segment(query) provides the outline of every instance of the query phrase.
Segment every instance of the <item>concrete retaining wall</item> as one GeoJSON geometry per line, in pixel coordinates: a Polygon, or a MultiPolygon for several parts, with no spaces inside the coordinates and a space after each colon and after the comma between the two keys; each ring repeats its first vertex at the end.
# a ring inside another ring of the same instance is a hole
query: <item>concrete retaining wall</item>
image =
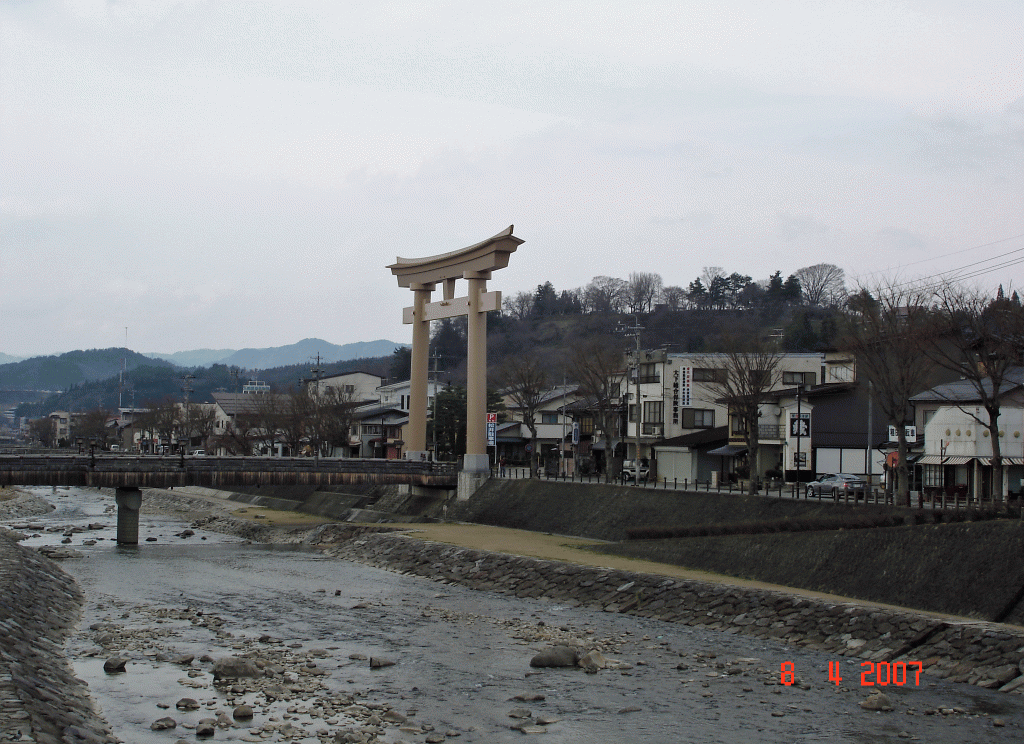
{"type": "Polygon", "coordinates": [[[1024,693],[1024,628],[981,622],[944,620],[907,611],[831,602],[783,593],[513,556],[434,543],[395,533],[373,533],[364,528],[329,525],[319,533],[320,548],[329,554],[395,571],[478,589],[528,598],[544,598],[561,603],[609,612],[618,612],[806,646],[831,654],[875,661],[921,661],[927,674],[1009,692],[1024,693]]]}

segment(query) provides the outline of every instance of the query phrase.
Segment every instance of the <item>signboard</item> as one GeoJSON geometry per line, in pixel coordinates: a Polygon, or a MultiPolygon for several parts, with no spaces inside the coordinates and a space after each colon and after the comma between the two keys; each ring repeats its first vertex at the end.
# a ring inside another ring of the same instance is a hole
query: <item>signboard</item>
{"type": "MultiPolygon", "coordinates": [[[[905,438],[908,443],[917,443],[917,427],[914,425],[905,425],[904,428],[905,438]]],[[[888,431],[889,442],[894,442],[898,441],[898,434],[896,426],[889,424],[888,431]]]]}
{"type": "Polygon", "coordinates": [[[496,441],[497,413],[487,413],[487,420],[486,424],[487,430],[487,446],[496,446],[496,441]]]}
{"type": "Polygon", "coordinates": [[[580,426],[578,421],[574,421],[572,427],[572,445],[578,445],[580,441],[580,426]]]}
{"type": "Polygon", "coordinates": [[[807,452],[794,452],[794,468],[800,469],[806,467],[807,463],[807,452]]]}
{"type": "Polygon", "coordinates": [[[802,413],[800,414],[791,414],[789,429],[789,433],[791,437],[810,437],[809,418],[809,413],[802,413]]]}

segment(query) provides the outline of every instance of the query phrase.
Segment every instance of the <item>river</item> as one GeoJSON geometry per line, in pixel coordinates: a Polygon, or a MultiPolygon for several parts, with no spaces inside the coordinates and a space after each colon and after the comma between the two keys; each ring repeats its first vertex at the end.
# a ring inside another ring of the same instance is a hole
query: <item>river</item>
{"type": "Polygon", "coordinates": [[[215,741],[332,741],[339,731],[368,731],[366,715],[391,710],[404,722],[381,726],[378,741],[512,742],[523,739],[522,725],[546,742],[984,742],[1020,741],[1024,724],[1024,698],[923,677],[884,687],[894,711],[870,712],[859,705],[875,688],[861,687],[859,662],[738,635],[477,592],[325,557],[309,548],[250,544],[230,536],[199,530],[189,537],[182,522],[143,511],[138,547],[117,547],[112,494],[84,489],[35,489],[58,507],[49,515],[7,521],[32,534],[24,545],[61,544],[69,527],[94,527],[70,534],[70,544],[82,557],[61,562],[88,596],[80,629],[66,647],[77,675],[86,682],[114,733],[124,741],[142,744],[195,740],[198,721],[221,712],[223,721],[243,702],[255,709],[254,719],[216,730],[215,741]],[[240,685],[234,689],[214,686],[208,660],[246,654],[270,663],[279,683],[271,695],[240,685]],[[594,646],[620,665],[590,675],[578,669],[532,669],[529,660],[546,645],[560,640],[594,646]],[[129,659],[124,674],[105,674],[102,662],[115,655],[129,659]],[[186,696],[199,702],[199,711],[178,711],[176,703],[186,696]],[[159,718],[173,718],[177,728],[157,731],[150,728],[159,718]],[[794,685],[781,684],[783,664],[794,672],[794,685]],[[381,658],[394,665],[371,669],[369,658],[381,658]],[[829,661],[844,681],[829,682],[829,661]],[[179,663],[182,655],[194,655],[191,665],[179,663]]]}

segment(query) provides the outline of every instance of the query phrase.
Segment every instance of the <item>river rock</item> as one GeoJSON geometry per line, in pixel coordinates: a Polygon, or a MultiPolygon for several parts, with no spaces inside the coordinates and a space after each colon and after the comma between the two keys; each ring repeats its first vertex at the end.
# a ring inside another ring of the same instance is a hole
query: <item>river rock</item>
{"type": "Polygon", "coordinates": [[[214,663],[212,671],[215,680],[228,678],[232,679],[243,678],[253,678],[262,676],[262,672],[252,660],[244,658],[231,656],[219,659],[214,663]]]}
{"type": "Polygon", "coordinates": [[[199,703],[195,699],[189,698],[182,698],[177,702],[175,707],[180,710],[187,711],[191,711],[198,710],[200,707],[199,703]]]}
{"type": "Polygon", "coordinates": [[[236,707],[233,711],[233,718],[236,720],[249,720],[253,718],[254,712],[251,706],[243,704],[236,707]]]}
{"type": "Polygon", "coordinates": [[[530,662],[530,667],[575,667],[579,658],[579,651],[575,647],[564,645],[555,645],[544,649],[534,656],[530,662]]]}
{"type": "Polygon", "coordinates": [[[589,673],[595,673],[602,669],[609,668],[613,668],[617,666],[617,662],[605,657],[595,649],[588,652],[578,660],[578,665],[589,673]]]}
{"type": "Polygon", "coordinates": [[[107,674],[113,674],[124,673],[128,659],[121,657],[111,657],[105,661],[103,668],[107,674]]]}
{"type": "Polygon", "coordinates": [[[172,729],[176,728],[177,724],[173,718],[165,717],[154,721],[151,725],[151,730],[159,731],[172,729]]]}
{"type": "Polygon", "coordinates": [[[378,668],[389,667],[395,665],[395,661],[381,657],[370,657],[369,662],[370,668],[378,668]]]}
{"type": "Polygon", "coordinates": [[[213,737],[216,731],[216,719],[207,718],[199,721],[196,726],[195,731],[197,737],[213,737]]]}
{"type": "Polygon", "coordinates": [[[870,711],[883,711],[888,712],[894,709],[890,698],[882,692],[876,692],[861,702],[860,705],[863,709],[870,711]]]}

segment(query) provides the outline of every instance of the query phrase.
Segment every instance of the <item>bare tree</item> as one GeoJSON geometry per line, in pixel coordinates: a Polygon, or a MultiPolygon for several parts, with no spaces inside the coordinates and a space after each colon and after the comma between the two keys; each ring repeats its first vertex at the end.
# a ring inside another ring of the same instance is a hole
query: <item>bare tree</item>
{"type": "Polygon", "coordinates": [[[107,440],[111,433],[108,422],[112,413],[102,408],[95,408],[80,415],[74,425],[75,435],[95,444],[99,449],[105,449],[107,440]]]}
{"type": "Polygon", "coordinates": [[[630,314],[649,313],[660,296],[663,283],[661,276],[657,273],[645,272],[635,272],[630,274],[625,289],[625,305],[630,314]]]}
{"type": "Polygon", "coordinates": [[[593,417],[596,428],[602,432],[605,448],[605,481],[611,482],[611,459],[613,451],[612,439],[618,435],[621,425],[623,409],[621,399],[620,381],[625,367],[624,356],[620,350],[621,339],[598,338],[573,348],[570,361],[570,375],[577,381],[580,394],[593,417]]]}
{"type": "Polygon", "coordinates": [[[497,372],[495,379],[501,393],[512,401],[513,407],[517,409],[531,436],[531,478],[535,474],[538,455],[537,448],[538,431],[537,427],[539,410],[549,386],[547,371],[536,356],[528,353],[509,356],[504,364],[497,372]]]}
{"type": "Polygon", "coordinates": [[[719,280],[723,279],[727,276],[723,267],[717,266],[704,266],[699,277],[705,287],[710,287],[713,282],[717,279],[719,280]]]}
{"type": "MultiPolygon", "coordinates": [[[[244,415],[248,418],[245,424],[251,435],[255,444],[259,445],[273,455],[274,446],[278,441],[285,408],[282,395],[273,393],[263,393],[252,396],[251,410],[244,415]]],[[[236,419],[243,414],[238,413],[236,419]]]]}
{"type": "Polygon", "coordinates": [[[502,309],[505,314],[518,320],[524,320],[528,318],[532,315],[534,303],[534,297],[533,293],[522,291],[510,297],[503,298],[502,309]]]}
{"type": "Polygon", "coordinates": [[[28,433],[31,441],[38,441],[45,447],[54,447],[56,444],[56,434],[57,430],[55,421],[47,416],[42,418],[34,419],[29,422],[28,433]]]}
{"type": "Polygon", "coordinates": [[[926,387],[932,365],[921,350],[921,340],[930,327],[929,293],[924,289],[909,284],[893,281],[871,287],[858,287],[839,345],[855,354],[859,372],[871,383],[873,399],[897,431],[898,458],[896,484],[897,503],[909,505],[909,474],[905,425],[910,413],[910,398],[926,387]]]}
{"type": "Polygon", "coordinates": [[[687,292],[681,287],[675,285],[664,287],[662,291],[662,299],[671,311],[678,311],[683,309],[687,302],[687,292]]]}
{"type": "Polygon", "coordinates": [[[180,421],[181,430],[189,442],[189,446],[193,445],[193,440],[198,440],[205,446],[207,439],[213,434],[216,417],[214,407],[209,404],[190,403],[182,406],[180,421]]]}
{"type": "Polygon", "coordinates": [[[347,448],[353,421],[353,412],[358,404],[352,393],[335,387],[323,393],[316,399],[315,413],[311,431],[311,438],[319,448],[322,455],[331,456],[337,448],[347,448]]]}
{"type": "Polygon", "coordinates": [[[617,278],[604,276],[596,276],[583,290],[583,303],[587,311],[593,313],[619,313],[622,309],[626,288],[626,281],[617,278]]]}
{"type": "Polygon", "coordinates": [[[973,408],[958,407],[988,430],[992,451],[993,475],[990,486],[991,498],[1007,498],[1003,488],[1003,467],[999,429],[999,420],[1002,398],[1009,389],[1020,384],[1021,360],[1024,338],[1024,310],[1019,304],[1005,298],[993,299],[974,289],[968,289],[948,282],[936,291],[936,311],[933,316],[934,329],[925,348],[928,358],[941,367],[952,372],[970,384],[985,412],[984,418],[975,414],[973,408]]]}
{"type": "Polygon", "coordinates": [[[148,409],[143,426],[154,434],[165,446],[171,446],[180,423],[181,417],[181,411],[178,403],[169,396],[160,400],[148,402],[145,407],[148,409]]]}
{"type": "Polygon", "coordinates": [[[821,263],[799,269],[793,274],[798,280],[803,293],[808,303],[813,306],[829,306],[833,307],[841,303],[846,298],[845,276],[842,268],[833,264],[821,263]]]}
{"type": "Polygon", "coordinates": [[[749,471],[748,493],[752,494],[756,492],[758,472],[759,428],[760,405],[767,400],[767,395],[781,380],[781,363],[783,355],[776,344],[761,340],[749,333],[738,330],[723,337],[723,351],[705,358],[694,364],[720,371],[713,380],[706,383],[709,389],[727,403],[730,416],[736,418],[739,428],[743,433],[746,446],[749,471]]]}

